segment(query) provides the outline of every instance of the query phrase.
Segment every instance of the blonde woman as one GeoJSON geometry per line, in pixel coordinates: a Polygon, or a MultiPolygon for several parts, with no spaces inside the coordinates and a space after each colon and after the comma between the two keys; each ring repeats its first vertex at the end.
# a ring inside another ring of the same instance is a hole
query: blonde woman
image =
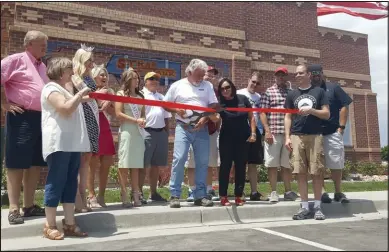
{"type": "MultiPolygon", "coordinates": [[[[128,200],[126,185],[128,178],[128,169],[130,169],[131,177],[132,199],[134,206],[142,206],[140,199],[141,198],[139,180],[140,182],[140,170],[144,168],[144,156],[145,146],[143,137],[143,133],[145,125],[145,109],[143,105],[139,105],[116,102],[115,107],[116,116],[121,122],[119,136],[119,147],[118,154],[119,160],[118,164],[121,189],[121,196],[123,207],[129,207],[132,205],[128,200]]],[[[140,78],[137,72],[132,69],[128,69],[122,73],[121,82],[122,89],[116,95],[137,98],[144,98],[142,94],[139,91],[140,78]]]]}
{"type": "MultiPolygon", "coordinates": [[[[100,128],[99,141],[99,152],[93,154],[90,163],[88,175],[88,190],[89,194],[88,199],[88,203],[90,207],[95,208],[106,207],[104,199],[105,191],[107,184],[109,172],[109,169],[113,163],[113,157],[115,154],[115,148],[109,121],[105,114],[113,115],[115,114],[113,103],[108,101],[104,101],[96,100],[100,110],[99,115],[99,124],[100,128]],[[96,196],[94,184],[97,167],[99,167],[99,195],[97,198],[96,196]]],[[[103,64],[101,65],[95,65],[91,72],[96,84],[97,90],[106,93],[114,94],[114,91],[107,87],[109,79],[108,78],[108,72],[103,64]]]]}
{"type": "MultiPolygon", "coordinates": [[[[87,176],[89,164],[93,153],[98,153],[99,125],[99,109],[96,100],[89,98],[89,96],[84,96],[82,105],[85,116],[86,126],[90,144],[90,152],[86,152],[82,154],[79,175],[79,183],[75,209],[76,212],[89,212],[93,210],[87,206],[86,192],[87,176]]],[[[91,71],[93,68],[93,56],[92,52],[93,48],[81,45],[81,48],[77,50],[73,59],[73,63],[74,75],[72,76],[72,80],[75,86],[75,93],[86,87],[90,88],[93,93],[97,90],[96,85],[91,75],[91,71]]]]}
{"type": "Polygon", "coordinates": [[[77,94],[73,94],[73,85],[71,81],[71,77],[73,73],[72,62],[66,58],[54,58],[49,63],[47,70],[47,75],[51,81],[44,86],[41,95],[42,119],[41,123],[42,127],[42,150],[43,158],[48,162],[48,173],[46,181],[44,200],[45,204],[46,222],[43,231],[45,237],[52,240],[62,240],[66,236],[82,237],[87,236],[76,224],[74,215],[75,199],[77,191],[78,183],[77,179],[80,166],[81,156],[81,152],[90,152],[90,145],[85,121],[83,108],[81,104],[83,97],[89,93],[90,89],[87,86],[80,90],[77,94]],[[60,200],[63,205],[64,213],[64,218],[62,221],[64,233],[61,233],[56,226],[56,211],[60,200]]]}

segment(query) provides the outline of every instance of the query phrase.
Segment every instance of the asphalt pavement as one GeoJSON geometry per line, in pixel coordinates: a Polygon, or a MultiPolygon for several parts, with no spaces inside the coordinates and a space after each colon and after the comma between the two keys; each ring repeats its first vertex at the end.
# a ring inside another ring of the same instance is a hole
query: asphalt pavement
{"type": "MultiPolygon", "coordinates": [[[[324,251],[388,251],[388,226],[387,215],[381,218],[354,218],[325,221],[321,222],[312,220],[298,221],[281,221],[265,224],[211,226],[163,229],[138,231],[138,233],[119,233],[117,240],[101,241],[95,237],[92,242],[83,241],[77,244],[64,245],[62,241],[48,241],[52,246],[33,249],[22,249],[21,251],[55,250],[68,251],[72,250],[89,251],[124,251],[128,250],[137,251],[236,251],[324,251]]],[[[41,242],[36,237],[35,243],[41,242]]]]}

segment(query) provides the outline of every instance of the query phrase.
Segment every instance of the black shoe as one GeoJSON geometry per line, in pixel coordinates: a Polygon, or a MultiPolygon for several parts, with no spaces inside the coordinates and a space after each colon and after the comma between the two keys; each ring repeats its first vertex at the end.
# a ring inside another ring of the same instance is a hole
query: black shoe
{"type": "Polygon", "coordinates": [[[152,194],[150,198],[151,201],[162,202],[166,202],[168,201],[159,194],[157,193],[153,194],[152,194]]]}
{"type": "Polygon", "coordinates": [[[253,192],[255,193],[251,193],[250,196],[250,201],[269,201],[269,198],[264,196],[261,193],[257,192],[253,192]]]}
{"type": "Polygon", "coordinates": [[[178,197],[171,197],[170,200],[170,208],[178,208],[182,207],[180,205],[180,201],[178,197]]]}
{"type": "Polygon", "coordinates": [[[312,212],[309,210],[304,208],[300,208],[298,212],[292,216],[293,220],[303,220],[305,219],[312,218],[312,212]]]}
{"type": "Polygon", "coordinates": [[[209,207],[213,206],[214,204],[212,200],[210,200],[206,197],[200,199],[196,199],[194,202],[194,205],[198,206],[209,207]]]}
{"type": "Polygon", "coordinates": [[[9,212],[8,218],[9,222],[10,225],[21,224],[25,223],[23,218],[19,212],[19,211],[15,209],[15,210],[9,212]]]}
{"type": "Polygon", "coordinates": [[[336,202],[345,203],[349,203],[349,199],[344,195],[346,194],[340,193],[335,193],[334,198],[334,199],[336,202]]]}
{"type": "Polygon", "coordinates": [[[324,203],[332,203],[332,199],[330,198],[328,193],[323,193],[321,197],[321,202],[324,203]]]}

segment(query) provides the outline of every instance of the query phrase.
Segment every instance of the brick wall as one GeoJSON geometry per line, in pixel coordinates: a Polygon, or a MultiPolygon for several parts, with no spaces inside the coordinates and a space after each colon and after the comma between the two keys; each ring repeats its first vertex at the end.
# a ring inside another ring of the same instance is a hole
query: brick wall
{"type": "MultiPolygon", "coordinates": [[[[321,27],[317,26],[316,4],[307,2],[187,2],[172,2],[168,4],[161,2],[71,2],[67,3],[61,2],[20,2],[16,3],[1,3],[1,25],[2,29],[1,46],[1,57],[23,50],[23,38],[27,30],[38,29],[49,35],[49,49],[51,56],[65,56],[71,58],[81,42],[95,47],[95,60],[97,64],[106,63],[113,54],[125,54],[130,57],[148,59],[160,59],[181,62],[181,76],[191,58],[201,58],[211,65],[223,65],[223,76],[231,77],[239,89],[245,87],[252,71],[259,71],[264,77],[264,89],[274,83],[273,71],[278,66],[285,66],[292,74],[298,63],[322,63],[328,80],[341,84],[354,98],[352,109],[353,133],[355,145],[346,154],[354,160],[378,161],[379,146],[379,138],[376,96],[372,94],[367,42],[367,35],[321,27]],[[148,28],[151,32],[146,36],[140,32],[144,28],[148,28]]],[[[169,144],[169,167],[172,157],[172,143],[169,144]]],[[[113,119],[112,124],[113,132],[117,131],[117,123],[113,119]]],[[[115,79],[111,77],[110,83],[114,87],[118,87],[115,79]]],[[[171,124],[172,131],[175,125],[172,119],[171,124]]],[[[169,176],[168,167],[164,175],[169,176]]],[[[46,176],[42,172],[42,179],[46,176]]]]}

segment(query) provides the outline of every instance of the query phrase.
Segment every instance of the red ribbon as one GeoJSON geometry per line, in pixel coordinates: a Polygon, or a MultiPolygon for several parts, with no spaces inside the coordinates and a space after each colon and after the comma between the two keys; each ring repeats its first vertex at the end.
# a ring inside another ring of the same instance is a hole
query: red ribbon
{"type": "MultiPolygon", "coordinates": [[[[200,106],[190,105],[172,102],[164,101],[150,100],[139,98],[127,97],[114,95],[110,94],[96,93],[90,93],[88,97],[99,100],[106,100],[115,102],[128,103],[151,106],[158,106],[167,108],[195,110],[199,111],[210,112],[217,112],[214,109],[200,106]]],[[[233,108],[229,107],[224,109],[228,111],[244,112],[248,112],[281,113],[298,113],[298,110],[294,109],[272,108],[267,109],[265,108],[233,108]]]]}

